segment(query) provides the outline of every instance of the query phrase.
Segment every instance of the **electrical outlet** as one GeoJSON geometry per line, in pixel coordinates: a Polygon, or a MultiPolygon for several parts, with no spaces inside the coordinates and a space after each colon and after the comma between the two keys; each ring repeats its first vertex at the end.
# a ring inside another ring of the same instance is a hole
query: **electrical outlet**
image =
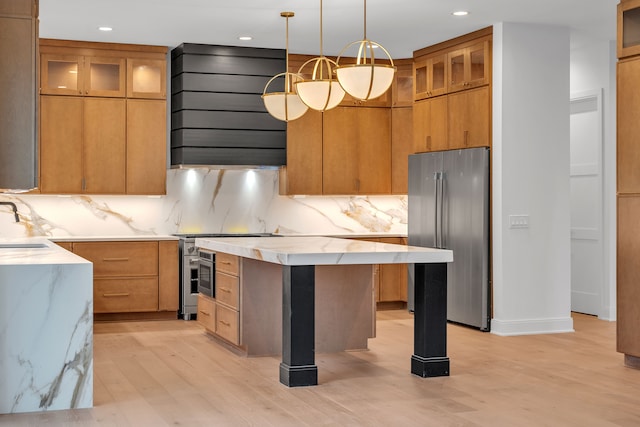
{"type": "Polygon", "coordinates": [[[509,215],[509,228],[513,229],[518,228],[529,228],[529,215],[509,215]]]}

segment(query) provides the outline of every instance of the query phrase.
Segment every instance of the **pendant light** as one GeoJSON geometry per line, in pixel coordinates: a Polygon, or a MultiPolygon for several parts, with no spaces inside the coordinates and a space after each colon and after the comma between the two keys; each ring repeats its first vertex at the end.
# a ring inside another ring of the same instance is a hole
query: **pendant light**
{"type": "Polygon", "coordinates": [[[275,76],[270,79],[265,86],[262,97],[265,106],[267,110],[274,118],[287,122],[299,118],[308,110],[308,106],[304,104],[298,95],[294,90],[294,83],[303,79],[300,75],[289,72],[288,22],[289,18],[294,17],[294,12],[281,12],[280,16],[286,18],[286,71],[275,76]],[[268,89],[271,83],[280,77],[284,77],[284,92],[274,92],[268,93],[268,89]]]}
{"type": "Polygon", "coordinates": [[[299,96],[306,105],[315,110],[324,111],[334,108],[343,100],[345,93],[334,74],[337,63],[323,55],[323,12],[322,0],[320,0],[320,56],[307,61],[299,69],[298,74],[302,76],[306,67],[313,65],[311,73],[311,79],[305,79],[295,83],[296,89],[299,96]]]}
{"type": "Polygon", "coordinates": [[[338,80],[343,88],[347,93],[355,98],[362,100],[367,100],[376,98],[380,96],[389,89],[393,81],[395,70],[396,70],[389,52],[381,45],[368,39],[366,33],[366,0],[364,0],[364,36],[363,40],[353,42],[346,46],[340,53],[337,59],[338,66],[336,72],[338,80]],[[358,50],[354,64],[341,64],[340,60],[345,52],[354,45],[358,45],[358,50]],[[381,63],[376,61],[374,50],[379,50],[385,53],[391,65],[381,63]]]}

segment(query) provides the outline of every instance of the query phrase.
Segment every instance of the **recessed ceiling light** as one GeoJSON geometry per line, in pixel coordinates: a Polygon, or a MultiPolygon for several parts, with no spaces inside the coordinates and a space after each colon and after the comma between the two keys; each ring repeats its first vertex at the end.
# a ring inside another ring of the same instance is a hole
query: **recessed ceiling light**
{"type": "Polygon", "coordinates": [[[112,29],[114,28],[105,26],[101,26],[97,28],[101,31],[108,32],[114,30],[112,29]]]}
{"type": "Polygon", "coordinates": [[[469,14],[469,12],[467,11],[456,11],[452,12],[452,15],[457,16],[465,16],[469,14]]]}
{"type": "Polygon", "coordinates": [[[252,40],[252,37],[250,36],[239,36],[238,39],[244,41],[248,41],[252,40]]]}

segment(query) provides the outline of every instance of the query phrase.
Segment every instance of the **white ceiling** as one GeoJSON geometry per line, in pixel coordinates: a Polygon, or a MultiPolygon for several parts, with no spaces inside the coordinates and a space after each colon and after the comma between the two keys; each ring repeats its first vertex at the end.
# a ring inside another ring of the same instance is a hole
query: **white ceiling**
{"type": "MultiPolygon", "coordinates": [[[[285,19],[280,17],[280,11],[294,11],[296,16],[289,21],[290,53],[318,54],[320,49],[319,0],[90,0],[40,0],[40,37],[47,38],[162,45],[172,48],[182,43],[196,43],[277,48],[285,48],[285,19]],[[108,34],[98,31],[98,26],[111,26],[114,30],[108,34]],[[254,37],[249,43],[238,40],[238,36],[246,34],[254,37]]],[[[367,37],[385,47],[394,58],[410,58],[414,50],[501,22],[530,23],[570,27],[572,48],[587,42],[615,40],[617,0],[368,0],[367,5],[367,37]],[[470,12],[468,16],[459,18],[452,16],[451,11],[464,9],[470,12]]],[[[363,38],[363,0],[324,0],[323,5],[324,54],[337,55],[346,44],[363,38]]]]}

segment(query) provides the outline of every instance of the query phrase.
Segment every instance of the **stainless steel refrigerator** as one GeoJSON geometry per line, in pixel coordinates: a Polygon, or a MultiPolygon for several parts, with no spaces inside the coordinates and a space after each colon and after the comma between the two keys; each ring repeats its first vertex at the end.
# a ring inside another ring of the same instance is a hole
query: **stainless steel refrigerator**
{"type": "MultiPolygon", "coordinates": [[[[447,320],[475,327],[487,332],[490,328],[490,296],[489,273],[490,269],[489,198],[489,148],[471,148],[438,152],[414,154],[409,156],[408,209],[408,244],[414,246],[443,248],[453,250],[454,261],[448,264],[447,277],[447,320]]],[[[409,309],[413,310],[413,267],[409,265],[409,309]]]]}

